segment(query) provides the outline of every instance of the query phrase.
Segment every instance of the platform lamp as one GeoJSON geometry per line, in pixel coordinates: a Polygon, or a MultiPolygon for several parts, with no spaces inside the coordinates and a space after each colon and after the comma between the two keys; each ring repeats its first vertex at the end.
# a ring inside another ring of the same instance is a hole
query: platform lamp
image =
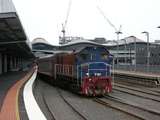
{"type": "Polygon", "coordinates": [[[117,53],[116,57],[113,58],[115,58],[114,61],[116,58],[117,64],[117,68],[118,66],[118,60],[119,62],[118,57],[119,45],[119,43],[115,40],[107,40],[107,42],[116,43],[116,55],[117,53]]]}
{"type": "Polygon", "coordinates": [[[137,68],[137,48],[136,41],[136,37],[134,37],[134,43],[135,55],[135,67],[134,69],[136,72],[137,68]]]}
{"type": "Polygon", "coordinates": [[[118,56],[119,50],[119,45],[118,41],[114,40],[113,41],[115,44],[116,42],[117,48],[116,47],[117,54],[116,59],[117,63],[117,67],[118,69],[119,60],[118,56]]]}
{"type": "Polygon", "coordinates": [[[120,39],[123,40],[125,43],[125,50],[126,54],[125,59],[125,64],[127,64],[127,43],[126,39],[120,39]]]}
{"type": "MultiPolygon", "coordinates": [[[[149,32],[145,31],[143,32],[142,33],[142,34],[146,34],[147,40],[147,72],[149,72],[149,67],[150,63],[149,59],[150,55],[149,44],[149,32]]],[[[160,26],[159,25],[159,27],[160,27],[160,26]]]]}

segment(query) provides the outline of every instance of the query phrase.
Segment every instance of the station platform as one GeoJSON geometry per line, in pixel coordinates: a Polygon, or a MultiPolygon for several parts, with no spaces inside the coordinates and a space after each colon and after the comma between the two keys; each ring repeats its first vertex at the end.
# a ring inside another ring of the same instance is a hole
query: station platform
{"type": "Polygon", "coordinates": [[[23,118],[23,120],[28,120],[27,115],[24,117],[25,113],[26,115],[25,106],[23,100],[23,95],[22,93],[24,84],[29,80],[35,70],[34,68],[33,68],[28,71],[23,71],[11,72],[4,74],[0,76],[0,120],[19,120],[23,118]]]}
{"type": "Polygon", "coordinates": [[[9,89],[17,82],[26,75],[26,72],[20,71],[16,72],[11,72],[4,74],[0,76],[0,109],[1,111],[2,104],[5,97],[9,89]]]}
{"type": "Polygon", "coordinates": [[[41,110],[33,94],[34,83],[37,77],[37,72],[38,68],[39,67],[35,66],[26,71],[21,71],[8,73],[1,76],[0,77],[0,93],[1,91],[0,98],[0,120],[47,120],[45,116],[41,110]]]}
{"type": "Polygon", "coordinates": [[[160,86],[160,76],[159,74],[151,73],[147,73],[141,72],[131,71],[117,70],[113,70],[112,73],[114,76],[116,81],[117,80],[119,82],[127,82],[135,84],[139,84],[141,85],[155,87],[160,86]]]}

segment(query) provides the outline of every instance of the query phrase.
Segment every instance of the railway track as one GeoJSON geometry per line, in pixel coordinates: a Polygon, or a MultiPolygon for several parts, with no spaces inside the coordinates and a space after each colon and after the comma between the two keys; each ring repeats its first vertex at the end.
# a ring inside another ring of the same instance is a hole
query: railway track
{"type": "Polygon", "coordinates": [[[126,114],[128,114],[135,117],[136,118],[140,119],[141,120],[145,120],[145,119],[136,115],[129,112],[128,111],[116,106],[114,106],[114,105],[102,100],[98,98],[96,98],[92,100],[98,103],[107,107],[109,107],[117,110],[126,114]]]}
{"type": "MultiPolygon", "coordinates": [[[[77,120],[89,120],[84,116],[77,110],[73,107],[71,103],[67,101],[65,97],[61,94],[60,90],[58,88],[56,89],[60,97],[64,102],[66,105],[67,103],[67,107],[68,105],[70,109],[71,108],[73,112],[77,115],[78,115],[77,118],[77,120]]],[[[46,101],[46,99],[43,94],[43,100],[50,115],[51,114],[52,115],[52,119],[50,120],[61,120],[57,117],[57,113],[54,113],[54,112],[50,107],[46,101]]]]}
{"type": "Polygon", "coordinates": [[[56,120],[55,116],[49,108],[49,106],[48,106],[44,97],[44,96],[43,94],[42,98],[44,102],[46,109],[47,107],[47,112],[49,113],[52,120],[56,120]]]}
{"type": "MultiPolygon", "coordinates": [[[[152,113],[152,115],[155,114],[153,115],[158,115],[160,117],[160,111],[155,110],[151,109],[147,109],[138,105],[126,100],[119,98],[115,96],[105,96],[106,99],[108,99],[124,104],[122,105],[127,105],[133,107],[147,112],[148,113],[152,113]]],[[[160,119],[160,118],[159,118],[159,119],[160,119]]]]}
{"type": "Polygon", "coordinates": [[[84,120],[88,120],[85,116],[80,113],[82,112],[80,112],[74,108],[72,104],[68,101],[67,100],[62,94],[60,90],[58,88],[57,90],[60,96],[67,105],[78,115],[84,120]]]}
{"type": "Polygon", "coordinates": [[[141,88],[129,86],[118,84],[116,83],[115,85],[116,87],[125,88],[127,89],[136,91],[144,93],[151,95],[159,96],[160,98],[160,90],[158,94],[157,91],[154,91],[150,89],[145,88],[141,88]]]}
{"type": "Polygon", "coordinates": [[[35,83],[34,82],[33,93],[38,104],[45,116],[47,120],[56,120],[52,112],[49,108],[48,104],[46,103],[46,99],[44,95],[46,94],[44,92],[46,91],[41,91],[42,89],[40,88],[45,88],[45,84],[42,84],[42,82],[38,77],[35,83]]]}
{"type": "Polygon", "coordinates": [[[158,87],[160,85],[159,82],[159,78],[157,76],[153,75],[149,75],[145,74],[128,72],[125,71],[121,72],[123,71],[119,72],[121,71],[115,72],[114,70],[114,75],[115,79],[117,82],[121,82],[130,84],[134,84],[143,86],[154,87],[158,87]]]}
{"type": "Polygon", "coordinates": [[[103,99],[101,98],[97,98],[93,99],[93,101],[105,106],[108,107],[118,110],[124,113],[129,114],[129,115],[134,117],[140,120],[159,120],[160,118],[160,114],[156,112],[149,110],[144,109],[139,107],[132,104],[129,104],[117,98],[112,97],[108,96],[103,99]]]}
{"type": "Polygon", "coordinates": [[[116,84],[114,88],[115,91],[119,91],[125,93],[136,96],[143,98],[152,100],[158,102],[160,102],[160,95],[157,93],[147,90],[143,90],[139,88],[135,88],[122,85],[120,85],[116,84]]]}
{"type": "Polygon", "coordinates": [[[36,99],[37,100],[40,107],[46,117],[47,120],[59,120],[63,119],[68,120],[72,119],[81,120],[88,120],[82,114],[73,107],[61,93],[61,92],[58,88],[54,88],[43,82],[44,81],[38,80],[40,81],[37,81],[34,88],[36,99]],[[65,114],[64,112],[65,110],[65,114]],[[67,114],[67,118],[66,116],[67,114]],[[46,88],[48,89],[45,89],[46,88]]]}
{"type": "Polygon", "coordinates": [[[156,93],[160,94],[160,89],[149,88],[147,89],[156,93]]]}
{"type": "MultiPolygon", "coordinates": [[[[87,113],[83,112],[83,111],[85,107],[80,109],[75,106],[78,106],[80,104],[74,104],[76,103],[71,100],[70,99],[69,100],[70,96],[61,90],[57,88],[50,87],[46,84],[47,85],[43,85],[48,88],[47,89],[41,91],[43,97],[43,101],[44,101],[48,111],[50,112],[48,113],[53,115],[52,116],[51,120],[60,120],[60,118],[66,118],[65,115],[72,116],[71,118],[73,118],[85,120],[91,119],[90,115],[93,114],[92,111],[89,113],[87,113]],[[65,110],[65,114],[64,117],[59,117],[64,115],[61,114],[64,113],[65,110]],[[50,97],[50,96],[54,96],[55,97],[50,97]],[[58,112],[61,111],[61,113],[58,112]],[[61,104],[63,105],[58,105],[61,104]],[[72,114],[67,114],[70,113],[72,114]],[[73,104],[71,103],[73,102],[73,104]]],[[[88,101],[91,101],[96,107],[96,105],[99,106],[102,110],[101,105],[102,105],[107,107],[111,109],[115,109],[116,113],[120,113],[131,117],[127,117],[130,119],[139,120],[160,120],[160,111],[157,110],[152,107],[152,108],[145,109],[148,107],[139,106],[138,104],[127,100],[122,97],[122,100],[120,96],[119,97],[114,94],[109,95],[111,96],[105,96],[105,98],[98,98],[88,99],[88,101]],[[96,104],[95,103],[96,101],[96,104]]],[[[43,86],[40,88],[44,88],[43,86]]],[[[71,117],[67,117],[67,119],[69,118],[71,117]]],[[[115,112],[112,113],[115,114],[115,112]]],[[[101,109],[96,109],[99,110],[101,109]]]]}

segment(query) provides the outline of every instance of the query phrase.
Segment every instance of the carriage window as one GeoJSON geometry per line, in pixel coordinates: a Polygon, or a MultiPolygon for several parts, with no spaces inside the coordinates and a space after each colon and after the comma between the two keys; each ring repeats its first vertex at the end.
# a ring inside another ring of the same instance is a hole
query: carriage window
{"type": "Polygon", "coordinates": [[[101,59],[106,60],[107,60],[108,56],[108,54],[104,53],[101,54],[101,59]]]}
{"type": "Polygon", "coordinates": [[[88,55],[89,54],[80,54],[80,56],[82,60],[86,60],[88,55]]]}

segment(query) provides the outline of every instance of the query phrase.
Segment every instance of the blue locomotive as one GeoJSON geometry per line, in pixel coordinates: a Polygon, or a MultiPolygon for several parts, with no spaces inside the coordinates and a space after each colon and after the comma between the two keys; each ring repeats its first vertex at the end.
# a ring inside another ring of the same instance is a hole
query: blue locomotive
{"type": "Polygon", "coordinates": [[[111,72],[112,56],[106,48],[107,47],[97,46],[99,47],[92,46],[88,47],[85,47],[81,49],[74,51],[76,50],[68,51],[56,51],[54,55],[47,57],[41,58],[38,60],[39,70],[38,72],[42,75],[46,75],[51,77],[52,79],[49,81],[55,85],[72,90],[74,92],[76,92],[84,95],[91,96],[103,95],[108,93],[112,91],[112,87],[111,80],[112,80],[111,76],[111,72]]]}

